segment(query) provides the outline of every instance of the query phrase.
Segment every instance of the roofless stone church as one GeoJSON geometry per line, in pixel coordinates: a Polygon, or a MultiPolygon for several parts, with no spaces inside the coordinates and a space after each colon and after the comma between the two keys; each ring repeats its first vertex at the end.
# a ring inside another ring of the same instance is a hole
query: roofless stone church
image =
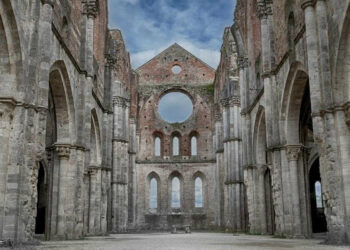
{"type": "Polygon", "coordinates": [[[315,233],[325,233],[328,243],[350,243],[350,0],[237,0],[234,23],[224,31],[220,65],[215,70],[176,43],[136,70],[132,69],[121,31],[108,29],[107,0],[26,0],[0,0],[0,239],[26,243],[37,237],[48,240],[66,240],[120,232],[182,230],[186,228],[273,235],[291,238],[312,238],[315,233]],[[180,117],[171,118],[181,108],[180,117]]]}

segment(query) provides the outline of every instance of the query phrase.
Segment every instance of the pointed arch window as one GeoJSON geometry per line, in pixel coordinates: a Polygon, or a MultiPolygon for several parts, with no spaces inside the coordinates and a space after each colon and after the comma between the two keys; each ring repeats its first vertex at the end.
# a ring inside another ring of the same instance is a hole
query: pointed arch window
{"type": "Polygon", "coordinates": [[[323,208],[322,192],[322,188],[321,183],[320,181],[316,181],[315,184],[315,189],[316,203],[316,207],[319,208],[323,208]]]}
{"type": "Polygon", "coordinates": [[[172,186],[171,193],[171,207],[174,208],[179,208],[181,207],[180,194],[180,179],[178,177],[174,177],[172,180],[172,183],[171,188],[172,186]]]}
{"type": "Polygon", "coordinates": [[[174,136],[172,142],[172,146],[173,156],[179,156],[180,150],[179,138],[178,136],[174,136]]]}
{"type": "Polygon", "coordinates": [[[203,183],[201,178],[199,177],[198,176],[195,180],[195,207],[198,208],[202,208],[203,206],[203,183]]]}
{"type": "Polygon", "coordinates": [[[158,184],[157,179],[153,177],[150,181],[149,192],[149,205],[150,209],[157,209],[158,207],[158,184]]]}
{"type": "Polygon", "coordinates": [[[191,156],[197,156],[197,138],[196,136],[192,136],[191,141],[191,156]]]}
{"type": "Polygon", "coordinates": [[[155,149],[155,155],[156,157],[160,157],[161,155],[161,139],[158,135],[156,138],[155,136],[155,142],[154,147],[155,145],[154,151],[155,149]]]}

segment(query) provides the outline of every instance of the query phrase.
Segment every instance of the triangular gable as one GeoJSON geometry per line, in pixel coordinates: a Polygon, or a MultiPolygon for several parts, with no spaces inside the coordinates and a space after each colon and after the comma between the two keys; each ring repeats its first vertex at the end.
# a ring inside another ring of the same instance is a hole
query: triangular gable
{"type": "Polygon", "coordinates": [[[144,64],[136,70],[140,76],[140,84],[148,84],[152,85],[163,84],[193,84],[200,85],[209,84],[213,82],[215,74],[215,70],[207,64],[179,45],[180,44],[175,43],[165,50],[144,64]],[[181,68],[181,72],[177,74],[172,72],[173,66],[177,66],[181,68]]]}

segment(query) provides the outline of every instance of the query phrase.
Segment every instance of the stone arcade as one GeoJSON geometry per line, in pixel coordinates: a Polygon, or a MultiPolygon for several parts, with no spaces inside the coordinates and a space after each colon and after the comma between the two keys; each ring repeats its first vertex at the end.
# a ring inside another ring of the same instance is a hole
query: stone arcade
{"type": "Polygon", "coordinates": [[[234,23],[224,31],[220,63],[216,71],[176,43],[136,70],[131,69],[129,56],[120,31],[108,29],[108,0],[0,0],[0,240],[26,242],[40,236],[47,240],[79,239],[87,236],[143,230],[169,230],[173,228],[214,229],[291,237],[312,238],[314,233],[327,232],[327,241],[331,243],[350,243],[350,0],[237,0],[234,23]],[[189,106],[189,113],[177,121],[168,120],[161,111],[162,100],[172,95],[180,96],[189,106]]]}

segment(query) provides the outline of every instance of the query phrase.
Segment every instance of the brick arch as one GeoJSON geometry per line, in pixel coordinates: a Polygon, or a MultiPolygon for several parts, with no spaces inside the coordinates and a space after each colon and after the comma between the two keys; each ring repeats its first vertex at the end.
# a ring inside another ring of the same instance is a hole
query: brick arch
{"type": "Polygon", "coordinates": [[[156,144],[156,138],[159,138],[160,140],[160,156],[164,156],[165,151],[165,147],[164,134],[160,131],[157,130],[152,133],[153,139],[153,152],[155,156],[156,144]]]}
{"type": "Polygon", "coordinates": [[[172,131],[170,138],[171,138],[170,145],[171,151],[171,155],[173,155],[173,146],[174,144],[173,141],[176,136],[178,138],[179,148],[179,156],[183,155],[183,151],[182,153],[184,147],[182,146],[184,146],[182,140],[182,135],[179,130],[178,132],[177,130],[173,132],[172,131]]]}

